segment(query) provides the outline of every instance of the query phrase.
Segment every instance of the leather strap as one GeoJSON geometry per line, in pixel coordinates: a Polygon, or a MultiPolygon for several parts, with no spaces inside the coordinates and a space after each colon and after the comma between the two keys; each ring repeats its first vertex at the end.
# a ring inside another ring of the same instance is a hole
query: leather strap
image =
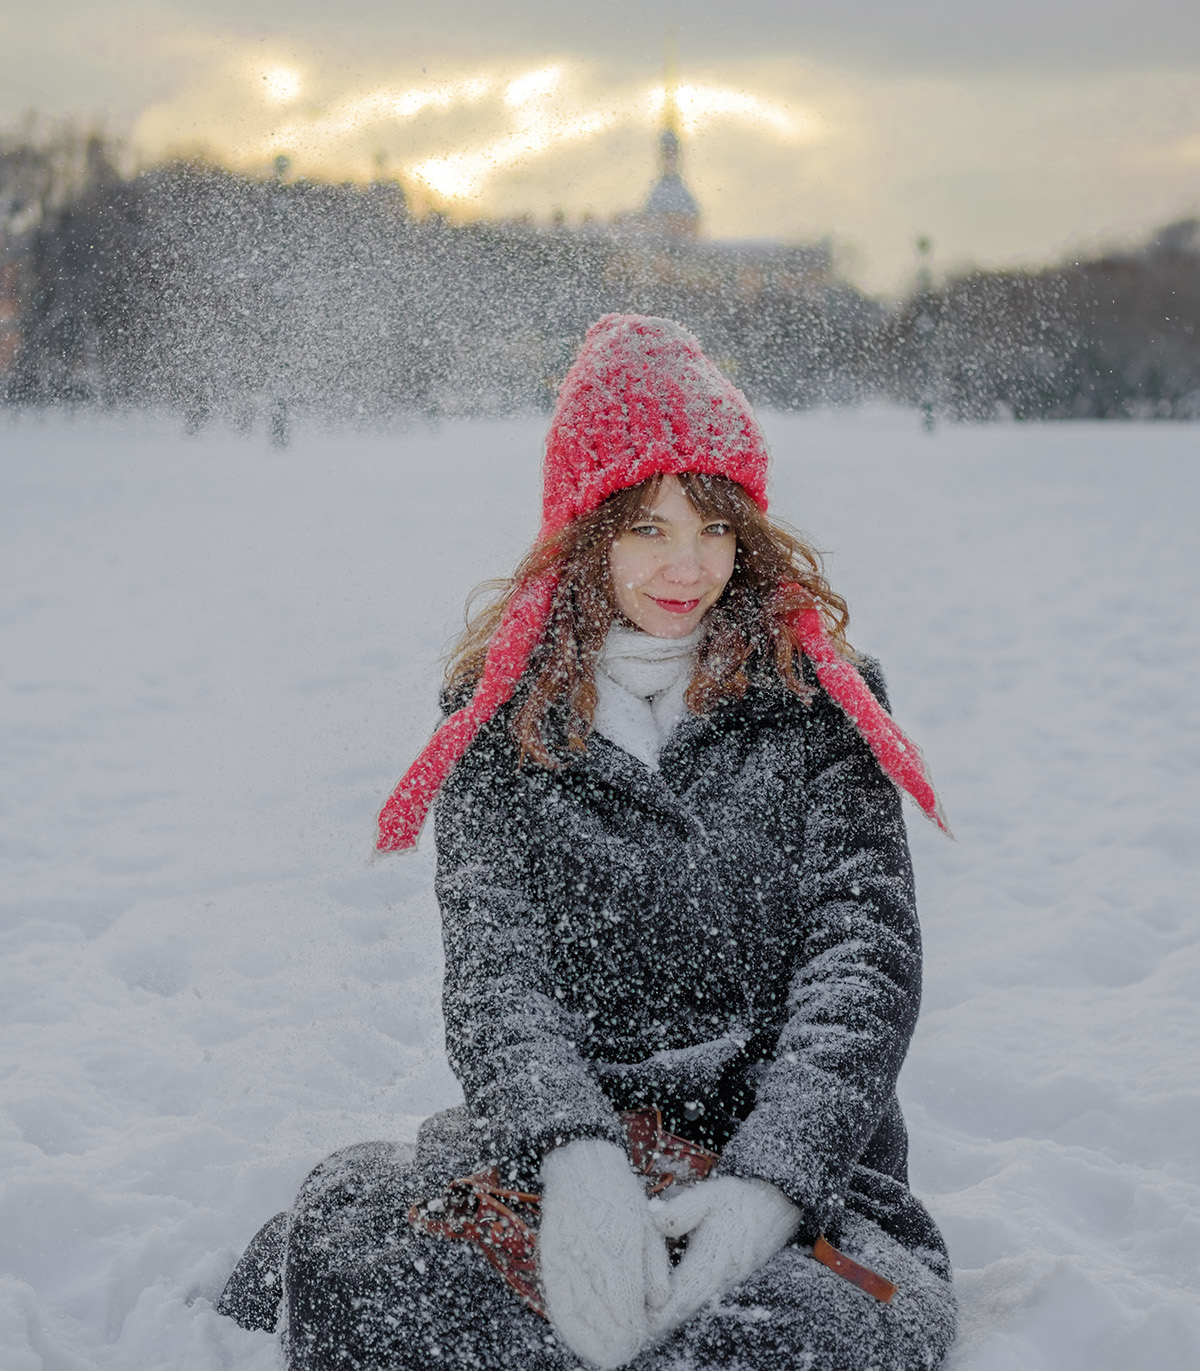
{"type": "MultiPolygon", "coordinates": [[[[534,1313],[547,1317],[537,1275],[536,1250],[540,1195],[502,1186],[494,1167],[451,1181],[443,1194],[410,1207],[407,1220],[427,1235],[473,1242],[516,1294],[534,1313]]],[[[659,1111],[626,1111],[619,1116],[627,1138],[630,1161],[636,1173],[646,1178],[648,1194],[659,1194],[673,1187],[704,1179],[719,1162],[717,1154],[663,1130],[659,1111]]],[[[892,1282],[837,1250],[821,1235],[811,1249],[815,1259],[881,1302],[889,1303],[898,1289],[892,1282]]]]}

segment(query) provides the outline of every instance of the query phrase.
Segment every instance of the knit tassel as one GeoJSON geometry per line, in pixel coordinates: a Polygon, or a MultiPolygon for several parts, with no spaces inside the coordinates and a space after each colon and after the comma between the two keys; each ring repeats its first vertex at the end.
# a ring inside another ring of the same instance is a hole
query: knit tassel
{"type": "Polygon", "coordinates": [[[483,671],[469,704],[451,715],[436,731],[412,765],[407,770],[380,811],[376,848],[383,853],[415,847],[426,816],[438,791],[481,728],[513,694],[546,627],[557,582],[555,574],[546,573],[525,585],[514,597],[488,647],[483,671]]]}
{"type": "Polygon", "coordinates": [[[949,829],[919,749],[879,704],[854,666],[840,655],[826,631],[820,612],[813,606],[790,616],[788,623],[805,655],[813,662],[820,682],[826,693],[843,710],[867,743],[880,766],[893,782],[912,797],[924,813],[949,835],[949,829]]]}

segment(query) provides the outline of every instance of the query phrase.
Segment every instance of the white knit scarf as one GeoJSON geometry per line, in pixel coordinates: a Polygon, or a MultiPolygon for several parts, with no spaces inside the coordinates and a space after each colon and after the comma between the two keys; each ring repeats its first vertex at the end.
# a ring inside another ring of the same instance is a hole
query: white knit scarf
{"type": "Polygon", "coordinates": [[[596,661],[595,682],[598,697],[592,727],[644,763],[650,770],[657,770],[659,754],[674,725],[688,713],[684,697],[695,668],[695,650],[702,634],[699,628],[685,638],[665,639],[613,624],[596,661]]]}

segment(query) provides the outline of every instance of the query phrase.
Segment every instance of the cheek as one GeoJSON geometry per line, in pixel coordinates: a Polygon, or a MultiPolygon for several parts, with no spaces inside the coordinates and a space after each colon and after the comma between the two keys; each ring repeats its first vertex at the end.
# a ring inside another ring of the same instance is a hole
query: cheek
{"type": "Polygon", "coordinates": [[[705,567],[710,579],[723,590],[732,575],[736,557],[736,545],[730,540],[729,544],[713,548],[710,556],[706,558],[705,567]]]}
{"type": "Polygon", "coordinates": [[[629,593],[629,587],[637,587],[651,578],[655,569],[655,559],[649,550],[639,545],[617,542],[612,545],[609,562],[614,588],[618,596],[629,593]]]}
{"type": "Polygon", "coordinates": [[[630,601],[632,594],[628,587],[628,583],[632,579],[627,568],[627,560],[618,545],[614,544],[610,552],[609,563],[612,595],[619,611],[629,617],[630,601]]]}

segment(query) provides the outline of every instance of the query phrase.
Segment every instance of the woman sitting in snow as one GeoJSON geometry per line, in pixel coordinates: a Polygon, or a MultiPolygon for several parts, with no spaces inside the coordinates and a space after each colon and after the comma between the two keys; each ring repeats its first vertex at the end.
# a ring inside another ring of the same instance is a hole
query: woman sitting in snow
{"type": "Polygon", "coordinates": [[[766,445],[745,401],[682,328],[662,319],[609,315],[593,327],[563,385],[546,444],[542,533],[498,603],[473,621],[449,669],[445,721],[381,810],[379,848],[411,847],[433,800],[446,962],[446,1043],[466,1104],[427,1120],[413,1149],[381,1142],[339,1152],[309,1176],[292,1211],[265,1226],[230,1279],[221,1306],[249,1327],[275,1327],[282,1301],[286,1353],[292,1371],[443,1366],[555,1371],[578,1367],[891,1369],[935,1367],[953,1339],[954,1305],[947,1254],[934,1222],[906,1186],[906,1135],[894,1088],[919,1009],[920,943],[898,786],[937,819],[937,803],[916,751],[890,719],[878,669],[847,646],[845,603],[828,588],[812,550],[766,518],[766,445]]]}

